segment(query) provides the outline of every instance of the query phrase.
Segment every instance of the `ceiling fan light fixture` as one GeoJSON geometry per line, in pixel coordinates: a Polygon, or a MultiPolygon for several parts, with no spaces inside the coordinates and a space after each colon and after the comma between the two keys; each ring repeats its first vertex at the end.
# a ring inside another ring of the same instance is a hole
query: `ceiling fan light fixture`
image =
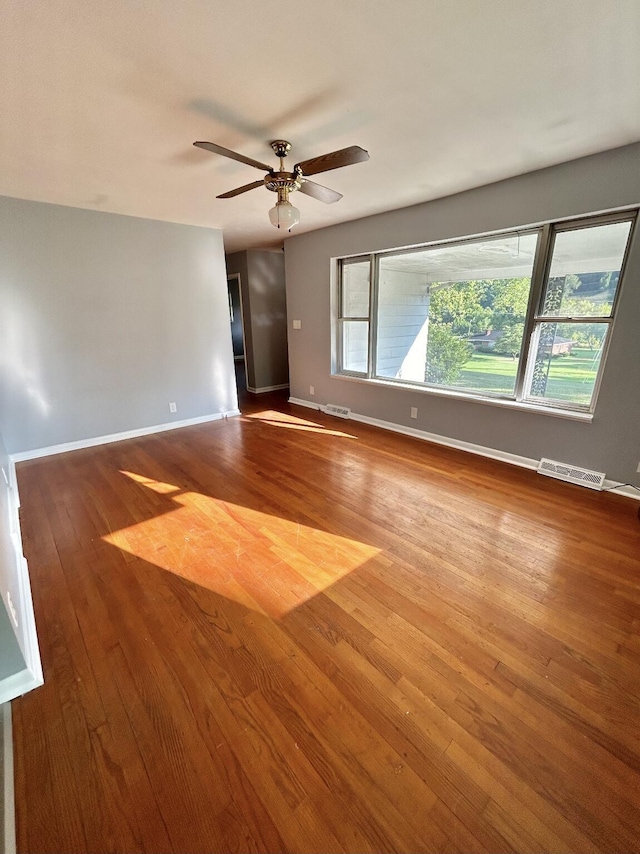
{"type": "Polygon", "coordinates": [[[280,229],[285,229],[289,231],[300,222],[300,211],[286,199],[279,199],[276,204],[269,212],[270,221],[273,226],[280,229]]]}

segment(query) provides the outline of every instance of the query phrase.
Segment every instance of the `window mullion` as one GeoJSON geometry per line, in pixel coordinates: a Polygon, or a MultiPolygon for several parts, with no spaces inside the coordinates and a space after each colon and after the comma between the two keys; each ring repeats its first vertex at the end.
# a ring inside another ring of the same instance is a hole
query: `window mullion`
{"type": "Polygon", "coordinates": [[[339,369],[341,372],[344,371],[344,326],[343,319],[339,317],[338,324],[339,331],[338,342],[338,359],[339,369]]]}
{"type": "Polygon", "coordinates": [[[541,230],[538,240],[538,244],[532,272],[532,278],[522,343],[522,349],[517,371],[515,389],[515,399],[519,401],[523,399],[528,371],[529,362],[532,357],[533,335],[538,307],[540,305],[546,271],[548,266],[551,241],[551,228],[548,223],[541,230]]]}
{"type": "Polygon", "coordinates": [[[370,257],[370,281],[369,304],[369,333],[368,370],[367,375],[369,379],[375,377],[375,368],[377,360],[377,337],[378,315],[378,273],[379,265],[377,256],[373,252],[370,257]]]}
{"type": "Polygon", "coordinates": [[[334,316],[336,320],[337,336],[335,343],[335,356],[339,372],[344,371],[344,360],[343,356],[344,348],[344,339],[343,308],[343,302],[344,258],[338,261],[337,302],[334,308],[334,316]]]}

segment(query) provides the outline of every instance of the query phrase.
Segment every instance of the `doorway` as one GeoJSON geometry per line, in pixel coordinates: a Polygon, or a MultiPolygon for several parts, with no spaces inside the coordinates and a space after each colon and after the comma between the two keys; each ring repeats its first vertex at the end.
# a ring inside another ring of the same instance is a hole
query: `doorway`
{"type": "Polygon", "coordinates": [[[227,276],[230,319],[234,362],[238,395],[246,395],[247,390],[246,350],[245,345],[244,324],[240,280],[240,274],[234,273],[227,276]]]}

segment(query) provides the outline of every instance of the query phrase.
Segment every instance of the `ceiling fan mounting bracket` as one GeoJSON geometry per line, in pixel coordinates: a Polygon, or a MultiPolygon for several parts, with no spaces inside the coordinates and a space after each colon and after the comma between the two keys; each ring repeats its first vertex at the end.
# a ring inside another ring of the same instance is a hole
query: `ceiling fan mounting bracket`
{"type": "Polygon", "coordinates": [[[285,140],[279,139],[271,142],[271,146],[275,153],[278,158],[284,158],[288,154],[291,149],[291,143],[285,140]]]}

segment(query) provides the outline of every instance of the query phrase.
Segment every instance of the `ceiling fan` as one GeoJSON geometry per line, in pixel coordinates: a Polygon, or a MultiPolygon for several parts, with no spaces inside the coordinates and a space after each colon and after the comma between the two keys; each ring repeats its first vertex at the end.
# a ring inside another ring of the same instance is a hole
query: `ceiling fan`
{"type": "Polygon", "coordinates": [[[261,162],[213,143],[204,141],[193,142],[195,146],[246,164],[267,172],[263,179],[252,182],[217,196],[222,199],[231,198],[261,186],[278,194],[276,205],[269,212],[270,221],[275,227],[289,230],[300,221],[300,212],[288,201],[289,194],[297,190],[327,204],[339,201],[343,197],[340,193],[309,180],[307,176],[324,172],[369,160],[369,153],[359,146],[352,146],[294,164],[292,172],[284,171],[284,159],[291,149],[291,144],[285,140],[275,140],[270,144],[280,161],[279,170],[261,162]]]}

